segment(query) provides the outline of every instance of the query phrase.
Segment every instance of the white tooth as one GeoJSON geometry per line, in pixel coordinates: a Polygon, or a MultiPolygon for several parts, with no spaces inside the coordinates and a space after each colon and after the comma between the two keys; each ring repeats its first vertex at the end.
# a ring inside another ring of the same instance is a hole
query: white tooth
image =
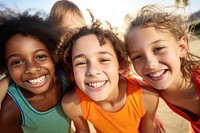
{"type": "Polygon", "coordinates": [[[150,76],[154,77],[158,77],[162,75],[164,72],[164,70],[161,71],[153,73],[150,74],[150,76]]]}
{"type": "Polygon", "coordinates": [[[32,84],[34,84],[41,83],[45,78],[45,76],[43,76],[36,79],[30,80],[28,81],[32,84]]]}
{"type": "Polygon", "coordinates": [[[106,82],[104,80],[103,82],[91,83],[89,83],[89,87],[90,86],[97,88],[101,86],[106,82]]]}

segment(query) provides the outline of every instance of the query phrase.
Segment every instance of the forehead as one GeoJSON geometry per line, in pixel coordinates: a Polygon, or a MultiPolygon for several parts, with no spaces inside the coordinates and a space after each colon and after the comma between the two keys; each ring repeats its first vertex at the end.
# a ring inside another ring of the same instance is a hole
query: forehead
{"type": "Polygon", "coordinates": [[[7,41],[5,49],[6,54],[17,52],[22,53],[28,52],[29,50],[29,52],[33,51],[37,49],[43,49],[47,50],[46,46],[37,39],[35,37],[31,36],[24,36],[20,34],[17,34],[13,36],[7,41]]]}
{"type": "Polygon", "coordinates": [[[78,47],[84,46],[85,48],[89,48],[88,46],[102,47],[103,46],[109,47],[113,48],[111,42],[107,39],[105,37],[104,41],[105,39],[105,43],[101,44],[96,35],[92,34],[87,35],[83,36],[76,40],[73,47],[77,47],[75,46],[79,45],[78,47]]]}
{"type": "Polygon", "coordinates": [[[170,37],[174,37],[173,36],[168,30],[162,30],[162,31],[159,29],[154,28],[156,27],[138,27],[136,28],[135,28],[129,32],[129,34],[127,36],[126,40],[128,44],[132,44],[140,42],[140,41],[144,42],[148,41],[146,42],[152,41],[157,39],[161,39],[165,38],[165,39],[170,37]]]}
{"type": "Polygon", "coordinates": [[[103,50],[115,52],[114,51],[112,44],[106,39],[105,40],[105,44],[101,44],[100,46],[100,43],[96,36],[97,35],[91,34],[89,35],[83,36],[76,40],[72,48],[72,53],[84,53],[84,52],[86,53],[91,52],[89,53],[96,51],[103,50]]]}

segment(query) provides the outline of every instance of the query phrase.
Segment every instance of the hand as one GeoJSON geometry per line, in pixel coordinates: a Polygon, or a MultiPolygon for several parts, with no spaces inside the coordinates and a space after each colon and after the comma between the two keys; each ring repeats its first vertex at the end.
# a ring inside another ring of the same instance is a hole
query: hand
{"type": "Polygon", "coordinates": [[[164,125],[161,121],[158,116],[155,116],[153,124],[154,133],[166,133],[166,131],[164,127],[164,125]]]}

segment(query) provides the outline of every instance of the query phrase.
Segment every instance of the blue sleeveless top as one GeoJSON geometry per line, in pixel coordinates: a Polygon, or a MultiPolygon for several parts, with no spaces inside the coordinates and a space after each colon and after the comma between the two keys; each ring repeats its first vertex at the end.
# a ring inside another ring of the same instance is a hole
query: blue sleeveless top
{"type": "MultiPolygon", "coordinates": [[[[12,83],[9,87],[8,89],[8,93],[14,101],[16,104],[21,113],[22,119],[22,123],[21,127],[22,127],[24,133],[65,133],[69,131],[70,129],[70,120],[65,114],[62,109],[61,104],[61,100],[60,101],[57,105],[49,110],[44,112],[40,112],[33,108],[29,102],[26,99],[20,90],[18,85],[16,83],[12,83]]],[[[61,70],[58,71],[59,76],[62,86],[62,94],[61,98],[62,98],[66,91],[68,90],[70,86],[70,82],[69,81],[61,70]]]]}

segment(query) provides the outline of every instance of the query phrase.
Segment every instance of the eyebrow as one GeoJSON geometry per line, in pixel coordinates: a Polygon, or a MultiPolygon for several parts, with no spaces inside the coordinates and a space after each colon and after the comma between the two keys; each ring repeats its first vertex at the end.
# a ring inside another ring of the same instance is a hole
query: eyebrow
{"type": "Polygon", "coordinates": [[[162,41],[166,41],[162,39],[158,39],[160,40],[157,40],[151,43],[151,45],[162,41]]]}
{"type": "MultiPolygon", "coordinates": [[[[85,55],[83,54],[78,54],[80,55],[76,55],[72,60],[73,61],[78,58],[81,57],[85,57],[85,55]]],[[[111,53],[103,51],[101,51],[97,53],[102,55],[107,54],[113,56],[111,53]]]]}
{"type": "MultiPolygon", "coordinates": [[[[20,56],[20,54],[13,54],[9,55],[6,59],[6,61],[8,61],[10,57],[11,58],[16,56],[20,56]]],[[[35,51],[32,53],[36,53],[42,51],[46,52],[50,54],[51,53],[47,50],[41,49],[39,49],[35,51]]]]}

